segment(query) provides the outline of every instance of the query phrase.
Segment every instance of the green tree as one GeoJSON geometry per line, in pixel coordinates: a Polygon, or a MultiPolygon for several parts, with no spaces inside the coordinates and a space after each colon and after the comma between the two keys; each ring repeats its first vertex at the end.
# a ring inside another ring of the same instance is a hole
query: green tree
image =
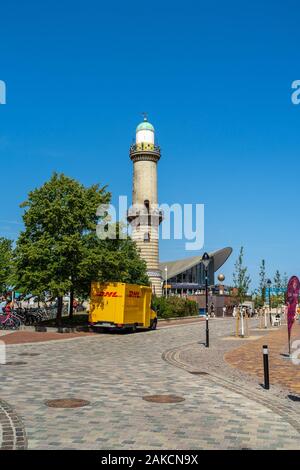
{"type": "Polygon", "coordinates": [[[284,291],[285,290],[287,289],[289,279],[287,274],[285,271],[282,278],[282,282],[281,287],[284,291]]]}
{"type": "Polygon", "coordinates": [[[75,287],[75,292],[84,297],[89,292],[91,280],[97,280],[103,282],[123,282],[144,285],[149,285],[149,279],[147,275],[147,267],[145,261],[141,259],[135,243],[129,238],[123,239],[119,237],[119,231],[117,227],[115,239],[111,239],[99,240],[93,233],[88,237],[84,249],[84,255],[79,267],[75,287]]]}
{"type": "Polygon", "coordinates": [[[251,281],[250,277],[247,271],[249,270],[244,265],[244,249],[245,248],[241,247],[237,260],[235,264],[235,270],[233,274],[233,278],[234,286],[237,290],[237,296],[239,300],[240,304],[242,304],[246,297],[251,281]]]}
{"type": "Polygon", "coordinates": [[[281,303],[285,303],[286,299],[286,293],[288,285],[289,278],[286,272],[285,271],[282,277],[281,284],[281,292],[282,290],[281,299],[281,303]]]}
{"type": "Polygon", "coordinates": [[[12,241],[4,237],[0,237],[0,293],[1,295],[5,294],[11,285],[12,279],[12,262],[13,254],[12,241]]]}
{"type": "Polygon", "coordinates": [[[261,262],[259,276],[259,290],[261,297],[261,304],[264,305],[266,300],[266,281],[267,283],[266,274],[266,266],[264,258],[261,262]]]}
{"type": "Polygon", "coordinates": [[[281,275],[279,271],[280,270],[276,270],[274,278],[274,288],[275,288],[277,293],[279,293],[280,289],[281,289],[282,283],[281,275]]]}
{"type": "Polygon", "coordinates": [[[121,281],[146,280],[146,269],[144,263],[140,258],[134,243],[130,240],[98,240],[96,233],[96,225],[104,221],[96,213],[100,204],[108,204],[111,196],[104,187],[97,185],[85,187],[79,182],[64,175],[55,173],[50,180],[41,187],[36,189],[29,193],[27,201],[21,205],[25,210],[23,217],[25,229],[21,234],[17,242],[15,257],[16,276],[17,284],[26,292],[41,296],[48,294],[58,299],[57,324],[61,323],[63,300],[64,294],[71,293],[71,306],[73,295],[78,294],[88,297],[91,280],[116,280],[121,281]]]}
{"type": "Polygon", "coordinates": [[[276,295],[275,296],[273,295],[272,304],[275,308],[276,307],[283,302],[283,296],[281,291],[282,287],[282,278],[280,273],[279,270],[276,270],[273,281],[273,283],[275,290],[276,295]]]}

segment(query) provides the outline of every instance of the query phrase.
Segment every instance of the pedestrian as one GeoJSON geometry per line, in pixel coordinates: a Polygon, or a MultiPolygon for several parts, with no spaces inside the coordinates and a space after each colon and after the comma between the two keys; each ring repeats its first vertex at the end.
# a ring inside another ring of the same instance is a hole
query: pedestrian
{"type": "Polygon", "coordinates": [[[225,318],[227,312],[227,308],[224,304],[222,311],[223,309],[223,318],[225,318]]]}
{"type": "Polygon", "coordinates": [[[76,313],[77,313],[77,311],[79,303],[77,299],[74,299],[73,302],[73,312],[76,313]]]}
{"type": "Polygon", "coordinates": [[[7,303],[5,299],[6,298],[2,298],[0,304],[0,314],[3,313],[4,313],[4,309],[5,309],[7,303]]]}
{"type": "Polygon", "coordinates": [[[11,313],[12,307],[12,303],[10,299],[9,299],[6,304],[4,308],[4,313],[7,315],[11,313]]]}

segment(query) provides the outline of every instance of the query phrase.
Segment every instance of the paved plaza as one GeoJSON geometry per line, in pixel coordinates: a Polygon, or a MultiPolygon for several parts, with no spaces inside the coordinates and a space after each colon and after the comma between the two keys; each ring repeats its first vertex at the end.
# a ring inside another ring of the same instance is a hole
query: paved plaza
{"type": "Polygon", "coordinates": [[[262,377],[263,373],[263,363],[260,359],[263,344],[267,344],[269,349],[270,365],[271,371],[270,380],[273,385],[278,384],[288,389],[293,393],[300,396],[300,361],[297,355],[298,353],[300,357],[300,343],[296,342],[300,340],[300,327],[299,323],[295,322],[292,332],[291,341],[292,349],[292,353],[295,351],[295,356],[296,362],[288,359],[288,349],[287,328],[285,327],[261,338],[254,342],[251,349],[245,345],[241,346],[230,351],[225,354],[225,359],[230,365],[247,373],[262,377]],[[293,349],[293,345],[299,352],[299,353],[293,349]]]}
{"type": "Polygon", "coordinates": [[[234,325],[231,319],[217,319],[211,321],[211,347],[209,351],[204,348],[205,326],[204,322],[165,327],[155,331],[132,334],[117,334],[91,335],[41,343],[19,344],[9,344],[7,360],[10,364],[0,366],[1,374],[0,446],[18,448],[22,446],[33,449],[300,449],[298,403],[289,403],[285,393],[277,394],[271,390],[269,394],[260,387],[258,378],[248,375],[225,363],[223,357],[226,351],[241,347],[240,343],[221,339],[234,331],[234,325]],[[73,398],[86,400],[90,403],[83,408],[65,409],[51,408],[45,405],[46,400],[73,398]],[[156,394],[171,394],[184,398],[183,402],[172,404],[147,402],[142,398],[156,394]],[[6,405],[5,417],[1,411],[6,405]],[[11,428],[8,433],[7,419],[11,428]]]}

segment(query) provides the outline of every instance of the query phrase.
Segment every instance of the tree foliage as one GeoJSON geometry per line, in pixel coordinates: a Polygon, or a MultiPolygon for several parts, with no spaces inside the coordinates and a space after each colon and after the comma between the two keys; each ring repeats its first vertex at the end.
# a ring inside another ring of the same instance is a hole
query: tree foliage
{"type": "Polygon", "coordinates": [[[12,241],[4,237],[0,237],[0,295],[5,294],[11,285],[12,279],[12,260],[13,252],[12,241]]]}
{"type": "Polygon", "coordinates": [[[84,250],[84,255],[81,262],[79,272],[74,284],[75,292],[82,296],[86,295],[90,288],[90,284],[92,280],[96,280],[104,282],[121,282],[144,285],[149,285],[149,280],[146,272],[147,268],[144,260],[142,260],[134,242],[130,238],[122,239],[118,237],[114,239],[99,240],[94,233],[87,238],[84,250]]]}
{"type": "Polygon", "coordinates": [[[272,296],[272,305],[275,307],[284,303],[285,294],[285,290],[287,286],[287,284],[285,280],[285,274],[282,276],[278,269],[276,270],[273,281],[273,283],[275,290],[275,295],[272,296]]]}
{"type": "Polygon", "coordinates": [[[244,265],[244,249],[245,248],[241,247],[237,260],[235,264],[235,270],[233,274],[234,287],[237,289],[237,296],[241,305],[246,298],[251,281],[250,277],[248,274],[248,269],[244,265]]]}
{"type": "Polygon", "coordinates": [[[280,270],[276,270],[274,277],[274,287],[277,292],[278,293],[279,293],[282,287],[282,280],[281,275],[279,271],[280,270]]]}
{"type": "Polygon", "coordinates": [[[267,280],[266,275],[266,266],[264,258],[261,262],[259,276],[259,290],[261,297],[261,302],[263,306],[266,300],[266,284],[267,280]]]}
{"type": "Polygon", "coordinates": [[[285,271],[282,277],[282,281],[281,288],[284,290],[288,289],[287,288],[289,279],[287,274],[285,271]]]}

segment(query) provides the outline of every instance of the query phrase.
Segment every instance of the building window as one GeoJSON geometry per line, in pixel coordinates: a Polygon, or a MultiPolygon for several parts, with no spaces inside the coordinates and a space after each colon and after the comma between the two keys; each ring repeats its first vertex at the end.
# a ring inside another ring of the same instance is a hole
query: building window
{"type": "Polygon", "coordinates": [[[147,231],[144,235],[144,242],[150,242],[150,233],[148,232],[147,231]]]}
{"type": "Polygon", "coordinates": [[[149,200],[145,200],[144,203],[145,206],[148,213],[149,213],[149,211],[150,205],[149,200]]]}

